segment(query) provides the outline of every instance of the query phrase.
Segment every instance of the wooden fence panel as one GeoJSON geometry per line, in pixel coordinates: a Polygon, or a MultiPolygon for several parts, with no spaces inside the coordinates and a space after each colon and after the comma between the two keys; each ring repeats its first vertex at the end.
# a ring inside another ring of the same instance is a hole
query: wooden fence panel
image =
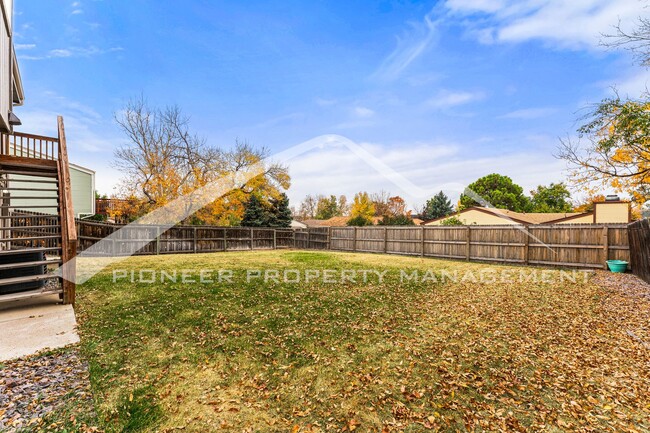
{"type": "Polygon", "coordinates": [[[529,263],[542,265],[593,268],[604,268],[606,259],[604,255],[605,247],[603,236],[606,225],[564,225],[530,226],[529,229],[531,236],[529,248],[529,263]]]}
{"type": "Polygon", "coordinates": [[[608,229],[608,260],[619,260],[630,261],[630,251],[628,235],[628,227],[610,227],[608,229]]]}
{"type": "Polygon", "coordinates": [[[195,244],[197,253],[210,252],[226,251],[226,244],[225,235],[226,229],[223,227],[199,226],[194,228],[195,244]]]}
{"type": "Polygon", "coordinates": [[[374,228],[364,227],[358,227],[350,232],[354,237],[354,230],[356,230],[356,247],[353,242],[351,245],[354,250],[358,252],[383,252],[385,236],[384,230],[378,230],[374,228]]]}
{"type": "MultiPolygon", "coordinates": [[[[423,228],[417,227],[396,227],[386,226],[387,232],[386,246],[385,251],[388,253],[408,255],[422,255],[422,240],[423,228]]],[[[381,228],[375,228],[375,230],[381,230],[381,228]]]]}
{"type": "Polygon", "coordinates": [[[628,225],[628,235],[630,250],[630,263],[632,268],[632,272],[640,278],[650,283],[650,219],[644,219],[628,225]]]}
{"type": "Polygon", "coordinates": [[[275,239],[276,243],[275,248],[278,249],[289,248],[293,248],[294,244],[294,229],[275,229],[275,239]]]}
{"type": "Polygon", "coordinates": [[[526,239],[527,235],[524,226],[470,226],[468,232],[470,235],[470,251],[469,256],[470,260],[479,260],[509,263],[525,263],[526,259],[525,254],[526,239]]]}
{"type": "Polygon", "coordinates": [[[310,227],[312,228],[300,229],[295,230],[295,238],[294,247],[297,249],[330,249],[330,227],[310,227]]]}
{"type": "Polygon", "coordinates": [[[330,249],[334,250],[345,251],[354,251],[354,227],[332,227],[331,230],[330,249]]]}
{"type": "Polygon", "coordinates": [[[468,228],[464,227],[446,227],[424,227],[424,255],[430,257],[435,257],[457,259],[466,259],[467,237],[468,228]]]}

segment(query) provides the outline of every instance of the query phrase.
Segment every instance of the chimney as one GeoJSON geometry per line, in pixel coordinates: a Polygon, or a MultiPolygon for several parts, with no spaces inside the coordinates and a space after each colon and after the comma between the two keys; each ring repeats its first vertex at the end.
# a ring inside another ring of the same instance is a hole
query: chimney
{"type": "Polygon", "coordinates": [[[620,201],[620,199],[618,195],[607,195],[605,200],[609,202],[614,201],[620,201]]]}

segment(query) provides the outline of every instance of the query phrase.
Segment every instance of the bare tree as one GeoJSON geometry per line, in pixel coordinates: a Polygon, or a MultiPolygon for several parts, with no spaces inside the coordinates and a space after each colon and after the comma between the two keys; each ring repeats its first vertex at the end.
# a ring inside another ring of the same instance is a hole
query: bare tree
{"type": "Polygon", "coordinates": [[[290,179],[287,167],[267,159],[269,152],[266,148],[256,148],[244,141],[237,140],[233,148],[224,150],[208,146],[204,139],[190,132],[189,119],[175,106],[159,109],[150,108],[144,99],[140,98],[129,102],[123,111],[114,117],[129,141],[116,149],[114,166],[125,174],[122,184],[124,195],[142,198],[148,203],[141,213],[164,205],[180,196],[186,196],[211,182],[227,177],[242,180],[223,197],[214,197],[214,201],[196,213],[195,217],[206,223],[218,224],[229,222],[235,223],[242,217],[244,206],[251,193],[255,192],[267,199],[280,197],[280,190],[290,187],[290,179]],[[248,176],[255,172],[255,177],[248,176]]]}
{"type": "Polygon", "coordinates": [[[303,200],[300,205],[299,212],[299,216],[304,219],[312,219],[316,216],[317,205],[319,198],[311,195],[307,195],[303,200]]]}
{"type": "Polygon", "coordinates": [[[125,180],[131,188],[144,195],[151,205],[159,204],[166,199],[178,196],[182,187],[195,180],[196,174],[207,171],[211,161],[218,152],[205,146],[205,141],[190,133],[188,127],[188,118],[182,115],[181,111],[176,105],[163,110],[151,109],[144,99],[131,100],[122,112],[115,116],[115,120],[130,141],[118,147],[115,153],[114,166],[126,174],[125,180]]]}
{"type": "Polygon", "coordinates": [[[601,45],[611,48],[623,48],[632,52],[635,56],[641,65],[646,67],[650,66],[650,19],[641,17],[638,20],[638,25],[633,29],[629,31],[623,29],[620,22],[614,27],[615,31],[613,34],[603,34],[605,39],[601,41],[601,45]]]}
{"type": "Polygon", "coordinates": [[[350,212],[350,205],[348,204],[348,200],[346,196],[344,195],[340,195],[338,201],[338,206],[340,215],[344,216],[348,216],[350,212]]]}
{"type": "Polygon", "coordinates": [[[387,214],[389,209],[389,205],[390,193],[386,191],[382,190],[371,194],[370,198],[374,205],[375,216],[382,216],[387,214]]]}

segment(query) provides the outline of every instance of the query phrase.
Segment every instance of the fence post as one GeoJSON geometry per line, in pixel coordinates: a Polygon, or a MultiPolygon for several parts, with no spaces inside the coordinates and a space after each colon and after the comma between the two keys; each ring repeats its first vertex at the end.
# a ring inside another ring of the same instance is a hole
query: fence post
{"type": "Polygon", "coordinates": [[[311,245],[311,228],[308,227],[307,230],[307,239],[305,249],[310,249],[311,245]]]}
{"type": "Polygon", "coordinates": [[[227,250],[227,233],[228,229],[224,227],[224,239],[223,237],[224,243],[224,247],[223,251],[226,252],[227,250]]]}
{"type": "Polygon", "coordinates": [[[252,251],[254,249],[253,240],[253,228],[250,228],[250,250],[252,251]]]}
{"type": "Polygon", "coordinates": [[[606,270],[608,269],[607,262],[608,258],[609,260],[609,245],[608,226],[604,226],[606,227],[603,227],[602,239],[603,249],[603,255],[604,259],[603,261],[604,269],[606,270]]]}
{"type": "Polygon", "coordinates": [[[353,252],[356,252],[357,250],[357,231],[358,227],[355,226],[353,229],[353,252]]]}
{"type": "Polygon", "coordinates": [[[196,225],[193,229],[193,253],[196,254],[197,252],[197,229],[196,225]]]}
{"type": "Polygon", "coordinates": [[[277,239],[276,230],[274,227],[273,232],[273,248],[274,250],[277,249],[277,239]]]}
{"type": "Polygon", "coordinates": [[[529,234],[530,227],[526,224],[524,235],[525,235],[524,248],[524,264],[527,265],[529,264],[529,252],[530,236],[530,232],[529,234]]]}
{"type": "Polygon", "coordinates": [[[331,250],[331,235],[332,227],[328,227],[327,232],[327,239],[326,248],[327,250],[331,250]]]}
{"type": "Polygon", "coordinates": [[[468,225],[466,229],[466,260],[469,261],[470,259],[471,236],[471,226],[468,225]]]}
{"type": "Polygon", "coordinates": [[[421,226],[421,257],[424,257],[425,253],[425,237],[424,226],[421,226]]]}
{"type": "Polygon", "coordinates": [[[388,229],[386,226],[384,229],[384,237],[383,252],[386,253],[387,253],[388,234],[388,229]]]}
{"type": "Polygon", "coordinates": [[[156,255],[159,255],[160,253],[160,226],[156,226],[156,255]]]}

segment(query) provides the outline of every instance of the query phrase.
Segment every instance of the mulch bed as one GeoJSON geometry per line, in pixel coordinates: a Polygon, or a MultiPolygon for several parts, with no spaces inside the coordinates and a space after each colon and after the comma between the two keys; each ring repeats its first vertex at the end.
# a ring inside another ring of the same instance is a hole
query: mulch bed
{"type": "MultiPolygon", "coordinates": [[[[87,366],[81,359],[75,346],[53,352],[48,352],[5,362],[0,365],[0,431],[7,432],[40,431],[56,431],[58,418],[52,419],[53,414],[69,405],[87,412],[92,410],[93,404],[87,366]]],[[[64,423],[76,425],[74,414],[66,414],[64,423]]],[[[88,430],[86,426],[78,425],[80,431],[88,430]]]]}

